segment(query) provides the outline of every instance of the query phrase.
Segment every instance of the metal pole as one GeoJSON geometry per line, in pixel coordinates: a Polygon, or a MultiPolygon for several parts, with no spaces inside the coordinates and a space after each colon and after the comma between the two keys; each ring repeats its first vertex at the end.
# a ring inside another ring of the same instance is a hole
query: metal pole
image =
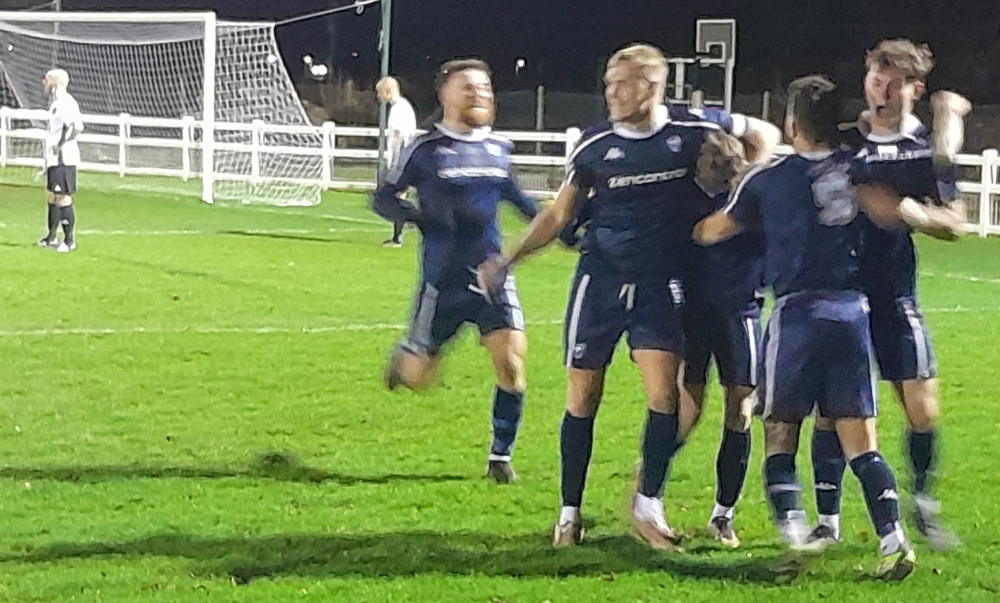
{"type": "MultiPolygon", "coordinates": [[[[55,21],[53,29],[54,33],[53,47],[52,52],[51,67],[54,68],[58,67],[58,52],[59,42],[58,38],[60,31],[60,25],[58,21],[55,21]]],[[[54,0],[53,5],[53,12],[61,12],[61,0],[54,0]]]]}
{"type": "MultiPolygon", "coordinates": [[[[536,132],[544,130],[545,98],[545,87],[541,84],[537,86],[536,93],[536,104],[535,127],[536,132]]],[[[542,151],[542,143],[536,141],[535,148],[536,155],[541,155],[542,151]]]]}
{"type": "MultiPolygon", "coordinates": [[[[381,54],[381,64],[380,77],[386,77],[389,73],[390,46],[391,34],[391,22],[392,0],[381,0],[381,25],[379,47],[381,54]]],[[[386,147],[387,103],[380,101],[379,106],[379,133],[377,178],[381,181],[386,169],[386,163],[385,159],[386,147]]]]}

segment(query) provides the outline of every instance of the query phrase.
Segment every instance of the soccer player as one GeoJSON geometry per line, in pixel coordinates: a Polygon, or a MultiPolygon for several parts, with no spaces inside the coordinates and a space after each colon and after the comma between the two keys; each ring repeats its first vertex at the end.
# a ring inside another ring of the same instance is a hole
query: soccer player
{"type": "Polygon", "coordinates": [[[853,153],[833,150],[841,104],[835,85],[821,75],[796,79],[789,87],[785,131],[796,153],[749,172],[736,188],[727,207],[696,225],[695,240],[711,245],[744,229],[761,229],[765,238],[765,282],[772,287],[777,301],[767,325],[762,389],[765,444],[764,479],[773,520],[783,539],[794,548],[804,547],[809,531],[800,499],[795,460],[802,421],[817,408],[820,415],[834,421],[840,446],[861,483],[871,519],[879,538],[881,561],[875,574],[885,579],[900,580],[912,572],[916,557],[900,526],[896,482],[892,471],[878,451],[876,432],[877,405],[867,301],[859,278],[862,226],[848,173],[853,153]]]}
{"type": "MultiPolygon", "coordinates": [[[[736,548],[740,543],[733,526],[734,508],[745,480],[750,450],[751,397],[757,382],[757,363],[760,356],[762,294],[763,239],[757,231],[751,231],[714,246],[689,245],[684,261],[686,298],[683,311],[685,344],[683,376],[680,403],[678,440],[684,443],[700,420],[704,406],[709,363],[714,359],[724,394],[723,430],[716,461],[716,497],[708,522],[708,532],[723,545],[736,548]]],[[[713,109],[689,111],[682,107],[670,107],[670,114],[673,119],[699,119],[718,123],[730,136],[713,135],[700,159],[702,169],[723,169],[724,174],[737,175],[745,171],[748,165],[768,161],[779,136],[777,128],[766,128],[750,118],[713,109]],[[745,145],[733,136],[742,136],[745,145]],[[767,141],[762,135],[769,132],[767,141]]],[[[695,222],[723,207],[728,199],[729,181],[724,181],[724,191],[708,190],[695,203],[695,222]]]]}
{"type": "Polygon", "coordinates": [[[401,385],[415,390],[429,387],[436,373],[443,347],[466,322],[475,324],[492,359],[497,381],[493,394],[493,440],[488,458],[487,475],[500,483],[512,482],[516,476],[509,462],[521,419],[526,384],[524,362],[526,347],[523,316],[513,277],[506,279],[497,298],[490,301],[476,283],[476,267],[489,256],[500,252],[501,235],[496,212],[502,198],[512,202],[528,220],[538,214],[533,202],[518,189],[511,176],[511,142],[488,131],[494,115],[494,98],[490,70],[486,63],[472,58],[445,62],[438,75],[438,93],[444,116],[431,132],[417,137],[403,152],[401,158],[373,195],[373,210],[390,221],[414,223],[422,234],[421,277],[408,336],[394,350],[384,378],[390,391],[401,385]],[[411,186],[416,189],[420,207],[400,197],[411,186]]]}
{"type": "Polygon", "coordinates": [[[45,147],[46,187],[48,193],[47,218],[48,232],[38,242],[39,246],[54,247],[62,254],[77,249],[74,235],[75,215],[72,196],[77,190],[77,165],[81,159],[77,138],[83,130],[84,126],[77,101],[67,91],[69,76],[64,69],[53,69],[46,74],[43,83],[45,91],[51,96],[49,121],[45,147]],[[57,239],[60,224],[64,232],[64,238],[60,243],[57,239]]]}
{"type": "MultiPolygon", "coordinates": [[[[376,85],[376,91],[379,99],[390,105],[386,127],[386,161],[387,171],[391,171],[399,160],[403,149],[415,135],[417,131],[416,115],[409,101],[401,95],[398,81],[394,77],[388,76],[379,80],[376,85]]],[[[383,242],[382,246],[400,247],[402,243],[403,222],[394,222],[392,236],[383,242]]]]}
{"type": "MultiPolygon", "coordinates": [[[[912,472],[913,515],[917,528],[935,548],[948,548],[958,541],[940,525],[937,503],[930,491],[930,477],[935,465],[939,403],[934,354],[916,295],[916,253],[911,234],[913,228],[942,239],[955,239],[964,223],[964,206],[955,200],[954,175],[934,165],[949,162],[961,144],[962,118],[971,106],[955,93],[936,93],[933,98],[937,143],[935,150],[925,141],[926,131],[912,113],[913,103],[924,93],[926,77],[934,65],[930,48],[902,39],[882,40],[867,56],[864,86],[868,107],[861,124],[865,137],[852,164],[851,177],[861,195],[871,198],[887,191],[896,196],[896,203],[886,206],[897,219],[896,228],[882,229],[869,221],[865,229],[861,268],[862,284],[871,304],[871,327],[875,353],[881,377],[891,383],[907,417],[906,441],[912,472]]],[[[809,538],[824,545],[839,540],[840,483],[845,466],[830,420],[818,419],[813,436],[813,462],[819,522],[809,538]]],[[[873,212],[872,221],[880,218],[873,212]]]]}
{"type": "Polygon", "coordinates": [[[618,51],[609,59],[604,77],[610,124],[590,129],[569,158],[566,179],[554,203],[535,219],[528,234],[507,258],[494,258],[480,267],[480,284],[495,291],[508,271],[527,256],[543,248],[582,215],[588,221],[566,313],[564,343],[568,382],[565,411],[560,432],[562,508],[552,536],[555,547],[581,543],[584,533],[580,513],[586,474],[592,452],[594,420],[603,394],[606,370],[618,341],[626,332],[631,355],[640,372],[647,399],[647,418],[641,446],[642,462],[638,487],[631,504],[636,531],[655,548],[667,548],[679,539],[664,517],[662,497],[671,459],[678,448],[678,374],[683,352],[682,306],[684,299],[681,257],[690,237],[692,200],[704,195],[695,182],[695,168],[707,134],[722,131],[716,123],[672,120],[661,108],[668,68],[663,54],[651,45],[635,44],[618,51]]]}

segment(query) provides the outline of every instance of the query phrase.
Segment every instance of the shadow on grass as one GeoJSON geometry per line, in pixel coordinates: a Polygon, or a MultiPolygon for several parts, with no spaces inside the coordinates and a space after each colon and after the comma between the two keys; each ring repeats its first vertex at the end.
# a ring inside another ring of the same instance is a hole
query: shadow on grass
{"type": "Polygon", "coordinates": [[[665,573],[680,578],[780,585],[791,583],[804,569],[804,563],[797,558],[775,555],[750,560],[740,554],[738,560],[653,551],[625,535],[591,539],[583,546],[559,550],[549,547],[547,534],[500,536],[492,534],[411,532],[362,535],[325,535],[289,534],[260,537],[209,538],[183,534],[163,534],[135,541],[117,542],[58,543],[17,554],[0,555],[0,562],[37,563],[102,556],[151,557],[158,556],[187,558],[193,561],[192,573],[207,577],[228,577],[240,585],[261,578],[292,576],[315,578],[346,576],[373,577],[403,577],[429,573],[520,577],[600,575],[611,581],[616,573],[640,570],[665,573]]]}
{"type": "Polygon", "coordinates": [[[249,230],[227,230],[218,232],[219,234],[226,235],[286,240],[328,243],[341,242],[334,239],[311,236],[303,234],[264,232],[260,232],[249,230]]]}
{"type": "Polygon", "coordinates": [[[268,452],[258,456],[249,467],[184,467],[129,465],[110,465],[55,467],[0,467],[0,478],[13,478],[18,480],[35,481],[51,480],[84,483],[93,483],[127,479],[147,479],[170,478],[197,479],[243,478],[312,483],[334,483],[342,485],[373,484],[386,484],[400,482],[449,482],[470,479],[470,476],[443,474],[414,474],[394,473],[361,475],[332,472],[306,465],[289,452],[268,452]]]}

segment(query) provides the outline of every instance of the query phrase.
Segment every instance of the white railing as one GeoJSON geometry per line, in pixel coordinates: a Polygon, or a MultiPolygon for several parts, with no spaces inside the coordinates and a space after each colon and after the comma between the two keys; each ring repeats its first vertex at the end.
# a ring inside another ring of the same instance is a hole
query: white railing
{"type": "MultiPolygon", "coordinates": [[[[232,173],[216,170],[214,180],[308,184],[325,188],[371,190],[374,186],[374,168],[378,154],[374,148],[379,129],[372,127],[344,127],[328,122],[320,126],[287,126],[270,124],[257,120],[250,123],[215,123],[214,153],[238,153],[246,156],[247,173],[232,173]],[[262,157],[265,153],[316,158],[321,166],[313,176],[285,177],[261,174],[262,157]],[[269,144],[267,138],[274,135],[296,135],[309,144],[269,144]],[[232,134],[244,134],[245,142],[231,142],[232,134]],[[360,171],[350,168],[360,162],[368,167],[360,171]]],[[[190,115],[177,120],[121,115],[84,115],[85,131],[79,138],[83,159],[80,170],[131,175],[165,176],[185,180],[201,177],[202,157],[201,123],[190,115]],[[115,149],[114,153],[96,157],[92,149],[115,149]]],[[[522,187],[533,193],[551,193],[557,187],[566,158],[580,137],[580,130],[571,128],[563,132],[527,131],[503,131],[497,133],[517,142],[555,145],[559,151],[546,154],[516,154],[512,157],[522,187]]],[[[967,229],[982,236],[1000,235],[1000,160],[996,149],[988,149],[980,155],[962,154],[958,155],[958,165],[978,168],[979,179],[959,181],[958,188],[966,200],[970,216],[967,229]]],[[[44,164],[41,149],[45,139],[45,130],[40,126],[48,120],[48,111],[0,107],[0,166],[27,166],[41,168],[44,164]],[[34,143],[30,153],[17,153],[19,143],[34,143]]]]}

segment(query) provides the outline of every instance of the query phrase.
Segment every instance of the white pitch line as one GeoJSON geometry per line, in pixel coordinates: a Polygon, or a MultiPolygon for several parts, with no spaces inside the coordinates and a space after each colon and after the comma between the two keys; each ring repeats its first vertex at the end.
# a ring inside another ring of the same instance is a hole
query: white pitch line
{"type": "MultiPolygon", "coordinates": [[[[366,331],[403,331],[409,326],[402,323],[375,322],[334,325],[315,327],[277,327],[273,326],[251,327],[193,327],[189,328],[136,326],[111,328],[91,327],[11,330],[0,330],[0,338],[19,337],[39,337],[85,335],[172,334],[199,334],[203,335],[226,334],[247,334],[256,335],[279,334],[315,334],[366,331]]],[[[976,308],[958,306],[946,308],[931,308],[923,309],[924,313],[949,313],[1000,312],[1000,307],[976,308]]],[[[546,326],[561,325],[564,319],[550,319],[526,322],[530,326],[546,326]]]]}
{"type": "Polygon", "coordinates": [[[265,213],[270,213],[284,215],[292,215],[305,217],[320,218],[330,220],[366,224],[387,224],[385,220],[357,218],[335,214],[322,214],[266,208],[260,208],[256,207],[248,208],[243,208],[254,212],[265,213]]]}
{"type": "Polygon", "coordinates": [[[284,229],[235,229],[227,231],[209,230],[118,230],[84,229],[76,231],[83,236],[176,236],[199,235],[210,235],[259,234],[263,235],[272,234],[306,234],[329,233],[360,232],[381,232],[386,229],[366,228],[339,228],[317,229],[300,229],[286,228],[284,229]]]}
{"type": "Polygon", "coordinates": [[[980,277],[969,275],[950,273],[937,274],[933,273],[920,273],[921,276],[932,278],[940,278],[966,281],[971,282],[995,284],[1000,284],[1000,279],[980,277]]]}

